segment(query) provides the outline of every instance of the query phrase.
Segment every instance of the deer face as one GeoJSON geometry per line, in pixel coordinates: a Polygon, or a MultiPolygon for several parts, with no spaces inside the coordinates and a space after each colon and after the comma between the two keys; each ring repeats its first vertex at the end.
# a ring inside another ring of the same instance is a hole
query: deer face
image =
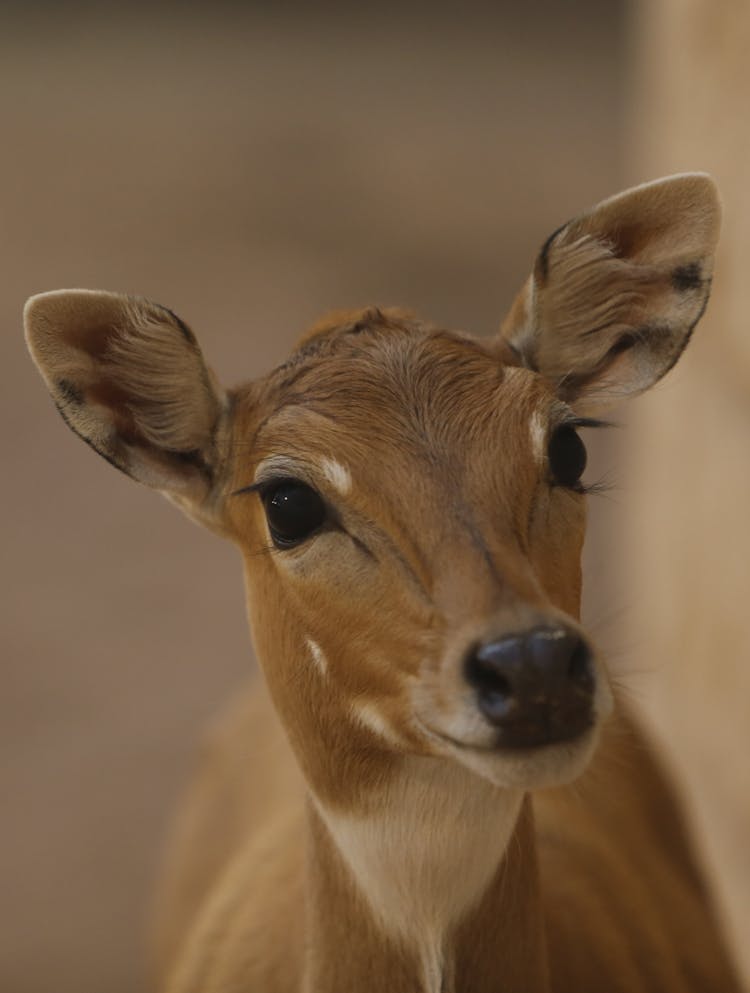
{"type": "Polygon", "coordinates": [[[501,786],[529,788],[567,780],[583,768],[611,703],[605,670],[579,624],[580,558],[585,522],[583,413],[649,387],[675,363],[706,303],[719,210],[713,183],[702,175],[668,179],[622,194],[565,226],[547,241],[497,340],[487,342],[432,328],[400,312],[371,310],[318,325],[282,367],[247,387],[223,394],[206,368],[192,333],[169,310],[110,294],[68,290],[31,299],[26,326],[33,353],[68,424],[119,468],[165,492],[198,520],[236,540],[244,555],[251,619],[258,655],[298,759],[317,794],[330,800],[410,754],[448,757],[501,786]]]}
{"type": "Polygon", "coordinates": [[[263,383],[262,401],[256,391],[237,395],[235,439],[236,457],[227,506],[228,527],[244,550],[253,629],[275,699],[299,744],[330,734],[330,749],[341,754],[340,737],[360,748],[450,754],[504,783],[526,781],[537,766],[571,766],[588,752],[608,703],[606,679],[577,626],[585,503],[580,480],[584,450],[575,433],[576,416],[539,374],[502,361],[497,350],[467,337],[431,329],[401,314],[371,310],[318,330],[285,365],[263,383]]]}

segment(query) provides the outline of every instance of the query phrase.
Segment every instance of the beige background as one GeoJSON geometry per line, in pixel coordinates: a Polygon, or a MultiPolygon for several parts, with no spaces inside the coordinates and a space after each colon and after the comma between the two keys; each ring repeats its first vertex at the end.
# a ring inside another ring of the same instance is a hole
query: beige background
{"type": "Polygon", "coordinates": [[[633,433],[633,473],[638,482],[628,517],[632,574],[629,586],[640,591],[629,625],[642,641],[641,663],[653,674],[642,702],[682,781],[707,854],[725,919],[750,989],[750,631],[747,600],[750,587],[750,338],[749,326],[750,170],[750,6],[742,0],[650,0],[641,5],[636,55],[640,68],[633,104],[637,155],[644,170],[662,173],[698,167],[714,173],[724,197],[724,220],[712,302],[699,333],[674,376],[639,406],[639,423],[633,433]]]}
{"type": "MultiPolygon", "coordinates": [[[[164,834],[201,727],[252,669],[238,559],[230,547],[187,523],[161,498],[127,481],[71,436],[55,413],[22,347],[19,310],[29,293],[65,286],[101,287],[145,294],[173,308],[194,327],[218,373],[229,383],[255,375],[281,360],[296,336],[325,309],[370,302],[406,304],[446,325],[491,333],[544,236],[579,208],[644,177],[622,137],[627,53],[623,6],[615,2],[506,4],[490,17],[409,14],[402,5],[366,15],[329,9],[312,17],[308,8],[190,7],[156,16],[145,7],[106,16],[66,7],[19,6],[0,29],[0,189],[3,446],[3,692],[0,698],[0,990],[4,993],[128,993],[145,987],[144,934],[149,894],[164,834]]],[[[632,595],[614,575],[611,534],[623,514],[620,498],[598,505],[589,555],[590,616],[618,671],[633,670],[633,638],[614,623],[628,617],[632,595]]]]}

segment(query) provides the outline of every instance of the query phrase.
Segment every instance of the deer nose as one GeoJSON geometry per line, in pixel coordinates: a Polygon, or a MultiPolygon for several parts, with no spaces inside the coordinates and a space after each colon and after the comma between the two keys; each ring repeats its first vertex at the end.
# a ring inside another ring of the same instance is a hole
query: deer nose
{"type": "Polygon", "coordinates": [[[539,627],[474,647],[466,661],[465,676],[476,691],[479,709],[488,721],[499,730],[498,745],[510,748],[529,748],[569,740],[579,736],[593,723],[593,699],[596,682],[591,649],[581,636],[561,626],[539,627]]]}

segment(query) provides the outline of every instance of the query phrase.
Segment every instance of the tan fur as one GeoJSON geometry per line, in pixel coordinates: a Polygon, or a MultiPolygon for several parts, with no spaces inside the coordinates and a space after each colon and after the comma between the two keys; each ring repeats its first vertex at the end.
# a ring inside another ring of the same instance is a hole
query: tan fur
{"type": "MultiPolygon", "coordinates": [[[[37,297],[27,312],[27,335],[49,383],[58,383],[58,352],[46,343],[56,335],[73,345],[80,370],[64,351],[67,375],[77,384],[89,376],[79,405],[103,405],[110,436],[105,456],[127,444],[159,463],[165,474],[156,485],[194,515],[236,542],[243,554],[254,643],[280,724],[257,695],[232,715],[211,746],[176,840],[161,903],[161,976],[166,993],[338,993],[345,990],[438,993],[736,990],[667,787],[626,713],[609,720],[613,702],[604,662],[597,657],[591,728],[568,741],[539,748],[501,749],[464,674],[464,660],[476,644],[546,624],[580,631],[581,553],[585,523],[584,496],[549,479],[547,440],[573,414],[565,401],[612,400],[656,381],[684,347],[705,298],[718,220],[715,191],[707,177],[680,177],[609,200],[557,234],[506,328],[511,346],[430,327],[404,312],[372,309],[327,320],[306,337],[284,366],[221,399],[185,327],[165,311],[109,294],[37,297]],[[283,475],[316,489],[330,508],[324,527],[292,548],[273,547],[258,489],[283,475]],[[639,329],[630,362],[603,361],[626,320],[639,329]],[[181,429],[167,374],[173,367],[195,404],[181,429]],[[163,437],[201,440],[200,461],[183,449],[160,448],[163,437]],[[205,480],[203,488],[185,489],[185,461],[205,480]],[[148,390],[149,352],[155,343],[154,390],[148,390]],[[162,397],[166,410],[151,409],[149,397],[162,397]],[[585,319],[607,325],[590,336],[585,319]],[[675,264],[692,266],[675,281],[675,264]]],[[[102,435],[78,415],[73,426],[98,447],[102,435]]],[[[120,464],[142,479],[141,462],[120,464]]]]}

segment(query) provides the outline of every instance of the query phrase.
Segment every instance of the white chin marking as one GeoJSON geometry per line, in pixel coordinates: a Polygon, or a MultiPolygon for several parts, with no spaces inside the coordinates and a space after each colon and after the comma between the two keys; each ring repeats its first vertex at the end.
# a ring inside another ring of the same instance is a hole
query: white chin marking
{"type": "Polygon", "coordinates": [[[399,746],[401,741],[398,735],[382,715],[373,703],[362,700],[356,700],[352,703],[351,711],[354,718],[357,722],[382,740],[393,746],[399,746]]]}
{"type": "Polygon", "coordinates": [[[328,669],[328,665],[327,658],[318,644],[311,639],[307,639],[307,643],[312,659],[321,675],[327,675],[328,669]]]}
{"type": "Polygon", "coordinates": [[[321,468],[324,475],[340,494],[347,495],[351,491],[352,485],[351,475],[348,469],[333,458],[323,458],[321,461],[321,468]]]}
{"type": "Polygon", "coordinates": [[[531,416],[529,423],[529,427],[532,450],[536,461],[540,463],[544,460],[545,454],[545,445],[546,431],[544,419],[538,411],[534,411],[531,416]]]}

